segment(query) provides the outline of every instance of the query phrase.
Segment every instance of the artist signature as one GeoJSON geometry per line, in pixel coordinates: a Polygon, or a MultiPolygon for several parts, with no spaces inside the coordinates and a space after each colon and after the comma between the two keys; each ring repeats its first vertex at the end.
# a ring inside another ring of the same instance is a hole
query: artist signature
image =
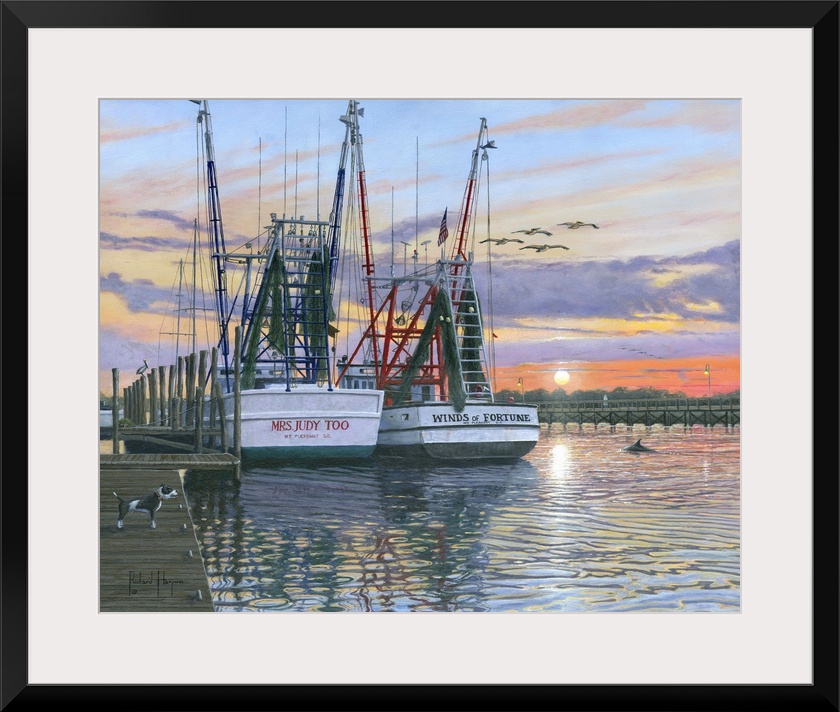
{"type": "Polygon", "coordinates": [[[174,596],[175,585],[183,585],[185,581],[178,579],[168,578],[163,570],[151,571],[144,574],[142,571],[136,571],[130,570],[128,573],[128,596],[134,596],[141,592],[145,593],[154,591],[156,597],[174,596]]]}

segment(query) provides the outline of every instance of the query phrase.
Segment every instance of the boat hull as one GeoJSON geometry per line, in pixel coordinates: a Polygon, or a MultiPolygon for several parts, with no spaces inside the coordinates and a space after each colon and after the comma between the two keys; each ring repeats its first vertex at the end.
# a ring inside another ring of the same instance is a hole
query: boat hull
{"type": "MultiPolygon", "coordinates": [[[[241,450],[243,461],[268,461],[364,458],[373,454],[376,446],[383,402],[383,392],[376,390],[346,390],[299,386],[287,392],[283,389],[259,389],[242,391],[240,395],[241,413],[241,450]]],[[[226,430],[229,446],[234,443],[233,393],[224,396],[226,430]]]]}
{"type": "Polygon", "coordinates": [[[469,403],[458,413],[450,402],[425,402],[384,407],[380,424],[377,453],[390,456],[419,457],[446,460],[510,460],[524,456],[535,447],[540,434],[537,405],[489,403],[481,402],[469,403]]]}
{"type": "MultiPolygon", "coordinates": [[[[114,428],[113,419],[113,413],[111,409],[100,408],[100,439],[109,439],[113,437],[114,428]]],[[[123,411],[119,410],[119,418],[123,418],[123,411]]]]}

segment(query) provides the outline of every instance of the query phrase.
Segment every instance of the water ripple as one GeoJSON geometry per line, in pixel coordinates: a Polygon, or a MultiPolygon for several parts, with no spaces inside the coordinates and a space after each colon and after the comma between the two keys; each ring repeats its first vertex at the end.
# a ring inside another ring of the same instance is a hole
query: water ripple
{"type": "Polygon", "coordinates": [[[188,474],[184,485],[210,583],[214,605],[218,611],[519,611],[526,612],[645,611],[737,612],[740,608],[740,443],[738,430],[654,430],[644,438],[653,453],[626,453],[620,449],[639,437],[639,433],[543,429],[539,445],[525,458],[515,463],[461,467],[375,459],[360,464],[257,467],[244,472],[240,484],[211,475],[188,474]]]}

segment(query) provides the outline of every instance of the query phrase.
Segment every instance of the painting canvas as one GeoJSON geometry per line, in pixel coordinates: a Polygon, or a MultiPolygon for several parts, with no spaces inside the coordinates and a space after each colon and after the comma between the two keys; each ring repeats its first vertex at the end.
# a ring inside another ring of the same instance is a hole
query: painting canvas
{"type": "Polygon", "coordinates": [[[740,612],[740,351],[741,103],[731,99],[236,99],[102,99],[99,106],[100,196],[100,610],[228,612],[740,612]]]}

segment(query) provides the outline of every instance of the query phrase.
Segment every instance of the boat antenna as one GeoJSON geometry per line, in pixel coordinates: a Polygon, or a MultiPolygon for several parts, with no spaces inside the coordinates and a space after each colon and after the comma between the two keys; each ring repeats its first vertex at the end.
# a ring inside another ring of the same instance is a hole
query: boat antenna
{"type": "Polygon", "coordinates": [[[419,137],[416,137],[416,170],[415,193],[415,252],[418,248],[419,220],[419,137]]]}
{"type": "Polygon", "coordinates": [[[197,252],[197,238],[198,232],[197,219],[194,219],[194,225],[193,248],[193,271],[192,288],[191,309],[192,317],[191,323],[192,331],[192,353],[196,353],[196,274],[197,252]]]}
{"type": "Polygon", "coordinates": [[[259,169],[258,192],[258,223],[256,235],[257,235],[257,252],[260,252],[259,237],[262,229],[261,210],[261,186],[262,164],[262,147],[261,136],[259,139],[259,169]]]}
{"type": "Polygon", "coordinates": [[[392,185],[391,196],[392,200],[391,201],[391,255],[390,272],[393,280],[394,274],[394,251],[395,247],[394,238],[394,189],[392,185]]]}
{"type": "Polygon", "coordinates": [[[176,325],[176,350],[175,348],[176,359],[179,354],[180,344],[180,331],[181,309],[181,303],[183,279],[183,258],[179,262],[179,276],[178,299],[176,325]]]}
{"type": "Polygon", "coordinates": [[[283,204],[284,218],[287,212],[287,144],[288,122],[288,108],[286,105],[285,110],[284,140],[284,200],[283,204]]]}
{"type": "Polygon", "coordinates": [[[318,125],[317,148],[317,161],[316,184],[316,219],[320,222],[320,159],[321,137],[321,118],[319,113],[318,125]]]}
{"type": "MultiPolygon", "coordinates": [[[[492,252],[491,247],[492,243],[489,239],[491,235],[490,222],[490,181],[489,160],[485,160],[486,168],[487,222],[487,235],[488,239],[487,246],[488,281],[487,286],[490,340],[490,374],[492,387],[491,388],[492,393],[496,393],[496,357],[495,342],[496,338],[494,330],[493,286],[492,263],[492,252]]],[[[483,157],[487,156],[486,149],[483,157]]]]}
{"type": "Polygon", "coordinates": [[[295,180],[295,192],[294,215],[295,219],[297,218],[298,204],[298,151],[296,148],[295,180]]]}

